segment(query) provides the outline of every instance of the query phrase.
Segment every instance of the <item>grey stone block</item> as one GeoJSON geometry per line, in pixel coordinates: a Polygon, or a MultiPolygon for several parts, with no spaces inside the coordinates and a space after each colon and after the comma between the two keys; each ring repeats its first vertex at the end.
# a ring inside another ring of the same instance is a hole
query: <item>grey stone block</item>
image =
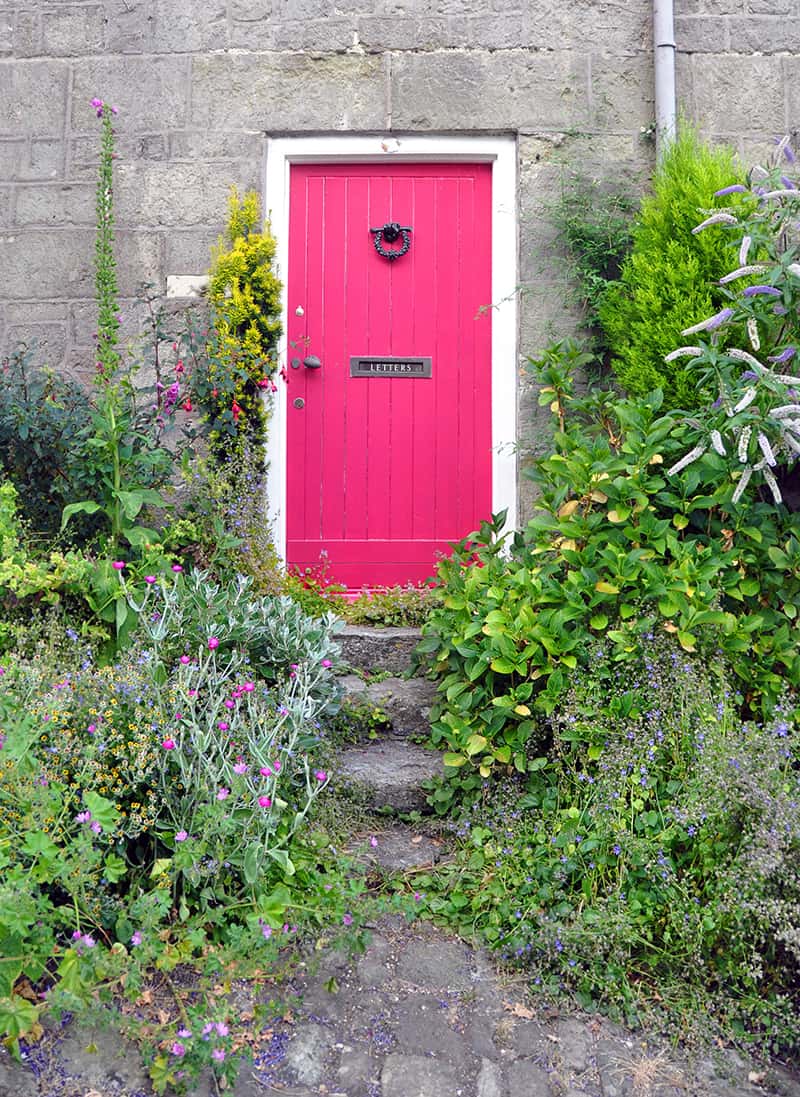
{"type": "Polygon", "coordinates": [[[231,0],[230,5],[231,19],[236,20],[256,22],[270,19],[273,14],[273,9],[278,0],[231,0]]]}
{"type": "Polygon", "coordinates": [[[348,1094],[348,1097],[360,1097],[376,1082],[380,1069],[379,1063],[370,1057],[367,1052],[357,1049],[350,1048],[342,1051],[337,1074],[338,1088],[348,1094]]]}
{"type": "Polygon", "coordinates": [[[794,18],[787,18],[774,10],[769,14],[729,20],[731,48],[742,53],[762,53],[766,54],[781,53],[791,54],[800,51],[800,21],[796,6],[793,12],[794,18]]]}
{"type": "Polygon", "coordinates": [[[564,51],[535,52],[516,50],[492,52],[404,54],[394,59],[392,67],[392,121],[396,128],[423,129],[462,129],[465,124],[474,129],[539,128],[580,128],[588,123],[588,67],[584,57],[564,51]]]}
{"type": "Polygon", "coordinates": [[[165,274],[203,274],[208,271],[211,261],[211,250],[217,243],[223,228],[223,216],[218,211],[215,228],[198,227],[194,229],[169,231],[165,240],[165,274]]]}
{"type": "Polygon", "coordinates": [[[91,1089],[103,1092],[134,1092],[148,1089],[148,1076],[138,1049],[110,1030],[76,1028],[69,1031],[65,1037],[57,1046],[56,1056],[68,1074],[80,1080],[82,1092],[91,1089]]]}
{"type": "Polygon", "coordinates": [[[248,55],[195,57],[192,69],[191,102],[191,124],[195,127],[261,129],[268,131],[381,128],[385,119],[385,85],[382,62],[377,58],[338,55],[333,57],[317,58],[301,54],[281,55],[248,55]]]}
{"type": "Polygon", "coordinates": [[[382,629],[363,626],[347,626],[337,635],[341,645],[343,661],[353,667],[369,671],[377,670],[386,671],[395,674],[402,674],[410,669],[412,655],[421,638],[421,630],[410,628],[388,628],[382,629]]]}
{"type": "Polygon", "coordinates": [[[227,164],[197,164],[143,163],[120,163],[116,173],[115,212],[117,223],[121,225],[218,226],[221,231],[226,221],[231,181],[231,170],[227,164]]]}
{"type": "Polygon", "coordinates": [[[63,177],[64,173],[65,155],[66,148],[64,140],[57,138],[32,138],[30,145],[28,165],[22,168],[19,175],[19,179],[53,179],[63,177]]]}
{"type": "Polygon", "coordinates": [[[359,960],[357,968],[357,979],[360,986],[371,988],[382,988],[391,977],[394,967],[394,959],[390,942],[385,938],[375,934],[370,942],[363,957],[359,960]]]}
{"type": "Polygon", "coordinates": [[[422,811],[426,809],[426,793],[421,787],[421,783],[444,775],[444,769],[440,754],[404,741],[391,740],[372,744],[365,748],[355,747],[344,751],[339,757],[336,774],[346,782],[353,782],[365,789],[370,805],[375,809],[387,808],[399,812],[422,811]]]}
{"type": "Polygon", "coordinates": [[[200,160],[204,161],[221,160],[248,160],[260,166],[264,153],[264,135],[256,132],[218,131],[197,130],[199,131],[172,131],[169,136],[169,155],[172,160],[200,160]]]}
{"type": "MultiPolygon", "coordinates": [[[[753,56],[738,56],[716,57],[697,55],[692,60],[693,82],[693,110],[709,132],[719,135],[733,135],[769,132],[784,132],[784,80],[780,69],[772,58],[753,56]]],[[[796,111],[792,113],[792,99],[798,94],[787,70],[785,83],[790,117],[797,117],[796,111]]]]}
{"type": "Polygon", "coordinates": [[[412,985],[454,993],[471,992],[475,987],[469,950],[457,941],[410,941],[398,960],[397,974],[399,978],[412,985]]]}
{"type": "Polygon", "coordinates": [[[22,343],[33,349],[36,364],[57,367],[61,365],[66,351],[66,328],[65,324],[51,323],[34,324],[26,323],[18,325],[7,324],[4,337],[4,344],[8,349],[22,343]]]}
{"type": "Polygon", "coordinates": [[[28,158],[28,143],[24,138],[0,141],[0,180],[5,182],[20,178],[28,158]]]}
{"type": "Polygon", "coordinates": [[[74,68],[74,84],[72,98],[72,128],[78,133],[94,133],[93,114],[89,101],[97,95],[120,108],[115,126],[121,135],[137,132],[151,132],[184,126],[186,122],[190,57],[143,57],[118,57],[87,58],[74,68]]]}
{"type": "Polygon", "coordinates": [[[557,1030],[560,1055],[563,1062],[570,1071],[580,1074],[586,1071],[590,1064],[594,1041],[585,1023],[575,1018],[567,1018],[559,1022],[557,1030]]]}
{"type": "Polygon", "coordinates": [[[110,53],[140,53],[152,50],[154,43],[154,10],[155,0],[104,0],[105,16],[105,38],[106,50],[110,53]]]}
{"type": "Polygon", "coordinates": [[[387,830],[380,830],[375,838],[376,846],[364,844],[356,852],[357,859],[362,863],[374,865],[388,873],[401,872],[433,865],[442,858],[442,844],[423,835],[417,835],[407,827],[397,827],[387,830]]]}
{"type": "Polygon", "coordinates": [[[41,36],[41,19],[38,10],[24,10],[17,10],[14,20],[13,35],[13,52],[16,57],[21,58],[31,57],[41,54],[42,49],[41,36]]]}
{"type": "Polygon", "coordinates": [[[550,1085],[550,1079],[546,1072],[534,1063],[520,1058],[510,1065],[507,1072],[509,1097],[555,1097],[554,1092],[550,1085]]]}
{"type": "Polygon", "coordinates": [[[541,1062],[548,1061],[557,1047],[548,1037],[547,1030],[540,1024],[533,1020],[519,1022],[515,1025],[511,1033],[511,1045],[520,1056],[541,1062]]]}
{"type": "MultiPolygon", "coordinates": [[[[164,134],[119,134],[116,143],[118,172],[121,165],[130,161],[153,160],[164,160],[167,156],[167,140],[164,134]]],[[[73,137],[70,142],[68,161],[68,178],[73,179],[96,179],[100,155],[100,143],[97,135],[81,137],[73,137]]]]}
{"type": "Polygon", "coordinates": [[[4,63],[0,68],[0,137],[60,135],[63,127],[63,105],[66,101],[68,72],[67,62],[54,60],[10,63],[4,63]]]}
{"type": "Polygon", "coordinates": [[[42,16],[42,49],[45,54],[52,56],[65,56],[70,57],[102,52],[104,44],[104,12],[100,4],[85,6],[62,6],[58,8],[45,10],[42,16]]]}
{"type": "Polygon", "coordinates": [[[394,733],[398,735],[427,735],[430,727],[430,710],[436,695],[436,684],[423,678],[402,679],[394,677],[367,684],[359,676],[351,675],[340,680],[346,695],[379,708],[384,712],[394,733]]]}
{"type": "Polygon", "coordinates": [[[15,215],[14,219],[17,226],[48,225],[93,225],[96,220],[94,187],[89,184],[66,184],[60,183],[30,184],[17,188],[15,215]]]}
{"type": "Polygon", "coordinates": [[[455,1068],[450,1064],[422,1056],[393,1053],[386,1058],[381,1075],[381,1097],[442,1097],[446,1094],[455,1094],[458,1087],[458,1078],[455,1068]]]}
{"type": "Polygon", "coordinates": [[[592,126],[601,131],[638,131],[652,121],[654,108],[653,73],[652,58],[647,54],[621,59],[616,57],[596,54],[591,57],[591,112],[592,126]]]}
{"type": "Polygon", "coordinates": [[[40,1091],[34,1075],[28,1066],[13,1060],[6,1049],[2,1048],[0,1052],[0,1095],[6,1095],[10,1097],[38,1097],[40,1091]]]}
{"type": "Polygon", "coordinates": [[[225,0],[205,0],[201,5],[194,0],[155,0],[153,32],[153,48],[160,53],[181,53],[222,49],[228,45],[228,28],[226,4],[225,0]]]}
{"type": "Polygon", "coordinates": [[[729,49],[731,25],[729,20],[711,16],[687,16],[675,18],[675,36],[678,49],[691,53],[722,53],[729,49]]]}

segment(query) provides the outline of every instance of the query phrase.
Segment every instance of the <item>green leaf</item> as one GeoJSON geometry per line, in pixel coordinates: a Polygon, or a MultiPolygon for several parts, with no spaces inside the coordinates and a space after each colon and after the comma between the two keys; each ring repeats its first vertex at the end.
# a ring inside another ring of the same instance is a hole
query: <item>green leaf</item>
{"type": "Polygon", "coordinates": [[[0,999],[0,1032],[4,1033],[13,1040],[31,1031],[38,1022],[40,1007],[17,995],[14,995],[0,999]]]}
{"type": "Polygon", "coordinates": [[[445,753],[443,757],[443,764],[448,767],[455,768],[461,767],[467,762],[467,758],[465,755],[454,753],[445,753]]]}
{"type": "Polygon", "coordinates": [[[101,505],[97,503],[89,501],[67,504],[62,513],[61,531],[64,529],[73,515],[79,513],[84,513],[93,514],[103,509],[101,505]]]}
{"type": "Polygon", "coordinates": [[[269,857],[273,860],[283,869],[287,876],[292,876],[295,872],[295,866],[289,857],[288,852],[284,849],[268,849],[267,852],[269,857]]]}
{"type": "Polygon", "coordinates": [[[104,872],[106,877],[112,884],[116,883],[124,877],[127,871],[127,865],[124,860],[112,852],[107,855],[104,862],[104,872]]]}
{"type": "Polygon", "coordinates": [[[473,734],[468,739],[465,747],[467,755],[471,757],[480,752],[486,747],[487,743],[486,737],[478,734],[473,734]]]}
{"type": "Polygon", "coordinates": [[[260,848],[256,843],[251,843],[246,849],[243,862],[243,869],[246,882],[251,886],[257,882],[259,876],[260,856],[260,848]]]}
{"type": "Polygon", "coordinates": [[[609,618],[603,614],[595,614],[590,619],[590,627],[596,630],[604,630],[607,626],[609,622],[609,618]]]}
{"type": "Polygon", "coordinates": [[[102,826],[104,831],[114,831],[120,818],[119,813],[114,803],[96,792],[86,790],[83,794],[83,801],[86,807],[91,813],[92,819],[96,821],[102,826]]]}

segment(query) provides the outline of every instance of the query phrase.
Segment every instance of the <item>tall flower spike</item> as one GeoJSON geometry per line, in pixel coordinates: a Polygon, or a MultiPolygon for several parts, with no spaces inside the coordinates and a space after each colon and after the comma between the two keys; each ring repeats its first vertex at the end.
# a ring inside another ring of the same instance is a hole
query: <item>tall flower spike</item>
{"type": "Polygon", "coordinates": [[[719,212],[712,215],[696,226],[691,230],[693,234],[697,234],[709,227],[720,224],[728,224],[733,225],[737,224],[737,219],[733,215],[723,212],[719,212]]]}
{"type": "MultiPolygon", "coordinates": [[[[766,264],[752,264],[750,265],[741,265],[740,267],[719,279],[719,285],[725,285],[733,281],[753,274],[766,272],[767,268],[766,264]]],[[[749,238],[745,238],[748,242],[749,247],[749,238]]]]}
{"type": "Polygon", "coordinates": [[[673,351],[665,356],[664,361],[669,362],[681,357],[700,357],[704,352],[704,348],[697,346],[684,346],[673,351]]]}
{"type": "Polygon", "coordinates": [[[752,427],[748,425],[742,429],[739,436],[737,454],[739,461],[743,464],[747,462],[749,442],[752,432],[752,427]]]}
{"type": "Polygon", "coordinates": [[[706,452],[707,446],[702,444],[698,444],[681,459],[667,470],[667,476],[675,475],[702,456],[706,452]]]}
{"type": "Polygon", "coordinates": [[[713,330],[725,323],[733,316],[734,311],[731,307],[726,307],[714,315],[682,331],[682,335],[687,336],[702,331],[713,330]]]}
{"type": "Polygon", "coordinates": [[[748,335],[752,348],[757,351],[760,349],[760,340],[757,323],[754,317],[748,317],[747,326],[748,335]]]}
{"type": "Polygon", "coordinates": [[[732,503],[735,504],[740,500],[748,484],[753,472],[752,467],[747,466],[743,471],[732,497],[732,503]]]}
{"type": "Polygon", "coordinates": [[[740,266],[744,266],[746,263],[752,241],[750,235],[745,235],[742,239],[739,252],[739,260],[740,266]]]}

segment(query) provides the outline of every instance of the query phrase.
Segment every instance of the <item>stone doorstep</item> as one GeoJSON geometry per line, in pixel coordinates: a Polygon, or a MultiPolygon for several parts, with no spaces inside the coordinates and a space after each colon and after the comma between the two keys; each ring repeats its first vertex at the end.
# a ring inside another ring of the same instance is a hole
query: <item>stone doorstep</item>
{"type": "Polygon", "coordinates": [[[336,635],[336,639],[341,645],[344,661],[352,667],[366,671],[386,671],[396,675],[402,675],[411,670],[413,653],[421,638],[421,630],[412,628],[377,628],[347,625],[336,635]]]}
{"type": "Polygon", "coordinates": [[[393,677],[369,684],[355,674],[342,677],[339,681],[346,697],[358,702],[365,702],[385,712],[394,735],[415,737],[428,735],[430,728],[430,711],[436,696],[436,683],[422,678],[408,679],[393,677]]]}

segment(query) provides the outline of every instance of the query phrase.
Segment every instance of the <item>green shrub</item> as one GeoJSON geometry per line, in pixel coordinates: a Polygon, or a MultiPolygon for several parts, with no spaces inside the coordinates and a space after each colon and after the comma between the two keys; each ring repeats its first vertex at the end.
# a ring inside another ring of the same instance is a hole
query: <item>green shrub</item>
{"type": "MultiPolygon", "coordinates": [[[[733,507],[725,461],[711,450],[677,476],[664,472],[685,450],[692,427],[669,415],[660,415],[660,392],[634,401],[600,393],[576,398],[567,377],[561,379],[553,406],[565,427],[555,432],[555,452],[536,464],[539,511],[520,534],[501,535],[502,519],[485,524],[440,565],[438,574],[445,600],[424,625],[421,649],[439,675],[439,701],[434,712],[433,739],[446,747],[445,764],[469,774],[467,784],[475,789],[495,766],[512,766],[523,773],[539,766],[547,731],[541,717],[553,712],[577,668],[585,665],[592,638],[606,636],[613,659],[623,661],[645,631],[673,633],[684,650],[722,650],[751,711],[769,713],[785,683],[800,688],[800,586],[798,516],[756,499],[733,507]]],[[[540,396],[543,403],[553,401],[552,386],[540,396]]]]}
{"type": "Polygon", "coordinates": [[[623,263],[619,282],[611,283],[599,308],[599,318],[612,352],[612,366],[624,388],[633,396],[643,396],[659,387],[664,393],[664,409],[693,408],[703,401],[694,375],[688,370],[664,364],[664,356],[679,344],[681,330],[715,312],[725,293],[715,284],[730,267],[731,253],[724,237],[692,236],[692,230],[702,218],[702,211],[715,204],[714,192],[743,179],[744,173],[737,168],[730,150],[704,146],[691,130],[685,129],[669,147],[654,176],[653,193],[644,200],[633,230],[633,248],[623,263]]]}
{"type": "Polygon", "coordinates": [[[795,698],[785,698],[767,724],[743,722],[736,717],[736,697],[721,660],[688,654],[670,636],[650,632],[633,639],[622,664],[606,640],[593,642],[551,717],[553,742],[541,766],[527,777],[495,786],[457,825],[462,846],[454,864],[439,878],[415,878],[432,913],[452,919],[465,933],[477,932],[509,962],[524,967],[543,990],[573,995],[584,1009],[600,1008],[629,1023],[650,1019],[658,1001],[663,1011],[656,1021],[684,1039],[699,1019],[706,1039],[749,1036],[768,1052],[783,1053],[797,1044],[800,976],[798,853],[800,846],[800,745],[795,698]]]}

